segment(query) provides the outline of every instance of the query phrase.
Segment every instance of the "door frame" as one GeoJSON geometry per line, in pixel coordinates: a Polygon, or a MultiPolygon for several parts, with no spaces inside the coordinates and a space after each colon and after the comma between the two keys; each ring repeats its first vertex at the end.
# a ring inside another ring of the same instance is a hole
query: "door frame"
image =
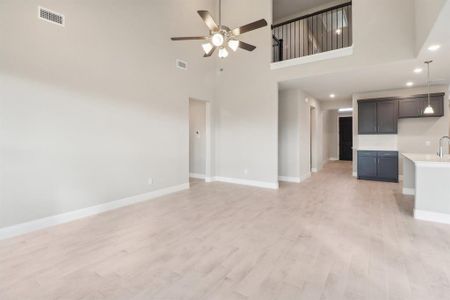
{"type": "Polygon", "coordinates": [[[188,100],[188,146],[187,144],[188,150],[188,180],[191,176],[190,169],[190,140],[191,136],[190,129],[190,111],[189,113],[190,105],[190,100],[194,100],[199,101],[205,103],[205,148],[206,146],[205,153],[205,171],[204,178],[198,178],[200,179],[204,179],[205,182],[213,182],[212,163],[212,106],[211,102],[207,100],[200,99],[193,97],[189,97],[188,100]]]}

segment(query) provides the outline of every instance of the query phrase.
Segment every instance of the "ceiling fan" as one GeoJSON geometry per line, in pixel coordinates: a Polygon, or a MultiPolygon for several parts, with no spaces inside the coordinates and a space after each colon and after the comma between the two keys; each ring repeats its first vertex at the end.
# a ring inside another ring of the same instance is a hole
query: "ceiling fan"
{"type": "Polygon", "coordinates": [[[267,26],[268,24],[266,20],[262,19],[231,30],[229,27],[222,25],[221,4],[221,0],[219,0],[219,24],[216,23],[209,12],[204,10],[199,10],[198,13],[209,29],[209,36],[183,37],[174,37],[170,39],[174,41],[199,40],[206,41],[201,45],[205,53],[203,57],[210,57],[218,47],[219,51],[218,56],[221,58],[226,58],[229,54],[227,47],[236,52],[238,48],[240,48],[248,51],[252,51],[257,48],[254,46],[239,40],[240,35],[245,33],[251,31],[267,26]]]}

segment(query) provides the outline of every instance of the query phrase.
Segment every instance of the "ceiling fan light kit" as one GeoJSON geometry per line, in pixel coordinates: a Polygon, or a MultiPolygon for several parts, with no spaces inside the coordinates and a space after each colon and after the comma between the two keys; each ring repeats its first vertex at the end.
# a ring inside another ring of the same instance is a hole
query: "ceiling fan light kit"
{"type": "Polygon", "coordinates": [[[204,57],[210,57],[218,47],[219,49],[218,54],[219,58],[226,58],[229,54],[228,48],[235,52],[240,48],[247,51],[252,51],[256,49],[256,47],[239,40],[241,34],[267,26],[268,24],[266,20],[262,19],[234,29],[232,31],[229,27],[222,25],[221,4],[221,0],[219,0],[219,24],[216,23],[209,12],[204,10],[199,10],[198,13],[208,28],[209,30],[209,36],[183,37],[174,37],[170,39],[174,41],[201,40],[206,42],[202,44],[203,51],[205,52],[204,57]]]}

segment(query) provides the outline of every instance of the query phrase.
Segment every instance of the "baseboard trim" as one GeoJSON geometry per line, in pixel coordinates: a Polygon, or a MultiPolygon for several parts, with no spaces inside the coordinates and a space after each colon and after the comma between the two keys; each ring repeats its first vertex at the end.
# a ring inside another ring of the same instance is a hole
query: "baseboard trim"
{"type": "Polygon", "coordinates": [[[339,159],[334,157],[330,157],[329,160],[332,161],[338,161],[339,159]]]}
{"type": "Polygon", "coordinates": [[[216,181],[235,184],[257,187],[271,189],[279,189],[279,186],[278,182],[273,182],[275,183],[270,182],[266,182],[258,181],[243,179],[231,178],[223,177],[217,176],[219,177],[214,177],[214,181],[216,181]]]}
{"type": "Polygon", "coordinates": [[[413,188],[403,188],[402,191],[403,194],[406,195],[414,196],[415,194],[415,189],[413,188]]]}
{"type": "Polygon", "coordinates": [[[352,176],[356,178],[357,176],[357,172],[353,172],[352,175],[352,176]]]}
{"type": "Polygon", "coordinates": [[[415,209],[414,212],[414,218],[419,219],[417,220],[428,221],[433,222],[446,224],[450,224],[450,215],[448,214],[439,213],[427,211],[419,210],[415,209]]]}
{"type": "Polygon", "coordinates": [[[105,212],[157,198],[163,196],[189,189],[189,182],[181,185],[166,188],[146,193],[117,200],[94,206],[81,209],[39,219],[3,228],[0,228],[0,240],[10,238],[53,226],[66,223],[105,212]]]}
{"type": "Polygon", "coordinates": [[[298,177],[281,176],[280,177],[279,175],[278,180],[282,182],[299,183],[301,182],[301,179],[298,177]]]}
{"type": "Polygon", "coordinates": [[[205,177],[205,174],[194,173],[190,173],[189,176],[190,178],[201,179],[205,179],[206,175],[205,177]]]}
{"type": "Polygon", "coordinates": [[[317,173],[318,171],[318,169],[316,168],[311,168],[311,172],[313,173],[317,173]]]}

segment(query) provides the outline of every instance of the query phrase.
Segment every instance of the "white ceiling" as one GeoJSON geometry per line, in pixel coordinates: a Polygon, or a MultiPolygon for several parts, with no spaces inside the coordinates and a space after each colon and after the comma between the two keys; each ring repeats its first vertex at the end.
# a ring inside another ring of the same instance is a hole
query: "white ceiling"
{"type": "MultiPolygon", "coordinates": [[[[406,88],[406,82],[411,81],[415,83],[415,87],[422,86],[426,86],[427,80],[425,66],[422,61],[416,60],[400,62],[363,68],[349,71],[304,78],[280,83],[280,89],[291,89],[300,88],[315,98],[324,101],[346,100],[351,98],[354,93],[358,93],[385,90],[406,88]],[[425,70],[420,74],[416,74],[412,71],[417,67],[421,67],[425,70]],[[328,95],[335,94],[337,98],[331,99],[328,95]]],[[[437,64],[431,65],[431,72],[433,85],[450,84],[450,61],[447,60],[447,68],[437,64]]]]}
{"type": "Polygon", "coordinates": [[[402,61],[380,65],[359,68],[342,72],[333,73],[316,76],[297,79],[280,83],[280,89],[289,89],[300,88],[314,97],[322,101],[345,100],[350,99],[354,93],[368,92],[386,90],[406,88],[406,82],[410,81],[414,82],[414,87],[426,86],[427,80],[425,60],[432,59],[431,70],[432,85],[450,85],[450,2],[441,13],[429,35],[423,49],[416,59],[402,61]],[[440,44],[441,48],[435,52],[431,52],[427,49],[429,45],[440,44]],[[416,74],[412,71],[418,67],[424,68],[422,74],[416,74]],[[333,100],[328,96],[333,93],[337,96],[333,100]]]}
{"type": "Polygon", "coordinates": [[[273,17],[274,21],[311,9],[328,3],[333,2],[333,0],[273,0],[273,17]]]}

